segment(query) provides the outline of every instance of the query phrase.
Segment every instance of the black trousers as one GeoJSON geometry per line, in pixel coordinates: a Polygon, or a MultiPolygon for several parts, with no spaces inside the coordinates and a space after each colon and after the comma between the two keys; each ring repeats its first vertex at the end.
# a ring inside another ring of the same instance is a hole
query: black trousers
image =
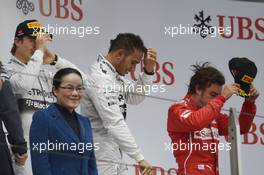
{"type": "Polygon", "coordinates": [[[2,126],[2,122],[0,119],[0,126],[1,124],[0,129],[0,175],[14,175],[13,169],[12,166],[12,162],[9,150],[7,144],[6,145],[5,134],[3,133],[2,126]]]}

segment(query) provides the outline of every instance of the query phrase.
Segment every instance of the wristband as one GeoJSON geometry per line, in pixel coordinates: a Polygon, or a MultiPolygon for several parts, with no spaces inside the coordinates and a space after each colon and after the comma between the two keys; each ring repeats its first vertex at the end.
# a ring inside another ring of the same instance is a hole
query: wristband
{"type": "Polygon", "coordinates": [[[144,66],[143,70],[144,68],[144,73],[148,75],[154,75],[154,71],[152,72],[148,72],[144,66]]]}
{"type": "Polygon", "coordinates": [[[51,65],[55,65],[56,64],[58,60],[58,57],[55,53],[55,56],[54,61],[49,64],[51,65]]]}

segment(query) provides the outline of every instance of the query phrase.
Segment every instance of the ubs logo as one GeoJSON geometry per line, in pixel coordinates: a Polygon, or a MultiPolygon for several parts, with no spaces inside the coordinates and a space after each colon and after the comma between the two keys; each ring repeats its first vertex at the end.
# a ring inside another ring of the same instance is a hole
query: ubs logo
{"type": "Polygon", "coordinates": [[[28,1],[29,0],[17,0],[16,5],[17,8],[22,10],[22,11],[26,16],[29,12],[30,10],[31,12],[34,11],[35,7],[33,3],[28,1]]]}
{"type": "Polygon", "coordinates": [[[39,11],[42,16],[49,17],[53,17],[61,19],[70,19],[76,21],[81,21],[83,18],[83,9],[82,11],[83,0],[63,0],[65,1],[57,0],[39,0],[35,3],[31,2],[28,0],[16,0],[16,5],[17,9],[22,10],[23,14],[26,15],[30,12],[32,12],[36,10],[39,11]]]}

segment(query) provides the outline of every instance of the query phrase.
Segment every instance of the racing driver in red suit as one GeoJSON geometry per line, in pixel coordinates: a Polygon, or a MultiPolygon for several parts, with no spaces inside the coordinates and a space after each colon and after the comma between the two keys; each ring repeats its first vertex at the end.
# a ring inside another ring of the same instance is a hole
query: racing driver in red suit
{"type": "MultiPolygon", "coordinates": [[[[185,97],[182,101],[174,104],[170,107],[168,112],[167,131],[172,141],[173,153],[179,166],[178,175],[219,175],[218,164],[218,156],[219,136],[224,136],[228,135],[228,116],[221,113],[221,109],[226,101],[234,94],[239,94],[239,84],[232,83],[225,85],[225,78],[217,69],[211,66],[209,62],[204,62],[206,63],[193,65],[194,74],[191,78],[187,95],[185,97]]],[[[248,132],[250,128],[256,112],[256,108],[255,101],[259,95],[258,90],[251,85],[250,96],[244,100],[239,118],[240,128],[240,133],[243,134],[248,132]]]]}

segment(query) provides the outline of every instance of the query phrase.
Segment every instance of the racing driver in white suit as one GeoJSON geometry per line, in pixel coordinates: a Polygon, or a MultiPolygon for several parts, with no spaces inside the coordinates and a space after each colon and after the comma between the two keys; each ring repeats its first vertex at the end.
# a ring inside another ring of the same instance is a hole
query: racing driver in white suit
{"type": "Polygon", "coordinates": [[[156,64],[156,51],[153,49],[146,49],[140,36],[129,33],[118,34],[115,39],[111,41],[109,51],[106,56],[100,55],[99,56],[95,64],[91,66],[87,73],[87,80],[86,90],[81,107],[81,113],[89,117],[92,125],[94,139],[94,143],[98,145],[99,149],[96,152],[96,157],[98,169],[98,173],[101,175],[121,175],[126,174],[126,166],[122,162],[122,152],[124,152],[137,162],[143,175],[148,175],[152,174],[151,166],[145,159],[142,154],[140,149],[130,131],[125,121],[126,113],[126,103],[136,105],[143,101],[146,90],[146,86],[150,87],[154,73],[154,69],[156,64]],[[139,75],[137,82],[132,83],[125,79],[124,80],[124,75],[135,70],[137,64],[141,62],[142,60],[144,64],[144,72],[139,75]]]}
{"type": "MultiPolygon", "coordinates": [[[[25,138],[29,144],[29,131],[32,120],[33,113],[37,110],[48,108],[49,104],[55,102],[55,99],[51,92],[52,88],[52,81],[53,73],[47,69],[44,65],[53,65],[56,69],[60,69],[68,67],[75,68],[77,69],[75,65],[68,61],[59,57],[55,54],[49,51],[47,47],[47,44],[52,41],[51,35],[45,32],[42,32],[42,24],[36,20],[27,20],[18,24],[15,34],[14,44],[11,50],[12,56],[8,63],[5,66],[8,73],[8,77],[14,93],[18,100],[19,111],[20,111],[25,138]]],[[[24,167],[13,162],[15,175],[32,175],[30,155],[29,155],[24,167]]],[[[18,156],[14,159],[26,159],[26,156],[18,156]]]]}

